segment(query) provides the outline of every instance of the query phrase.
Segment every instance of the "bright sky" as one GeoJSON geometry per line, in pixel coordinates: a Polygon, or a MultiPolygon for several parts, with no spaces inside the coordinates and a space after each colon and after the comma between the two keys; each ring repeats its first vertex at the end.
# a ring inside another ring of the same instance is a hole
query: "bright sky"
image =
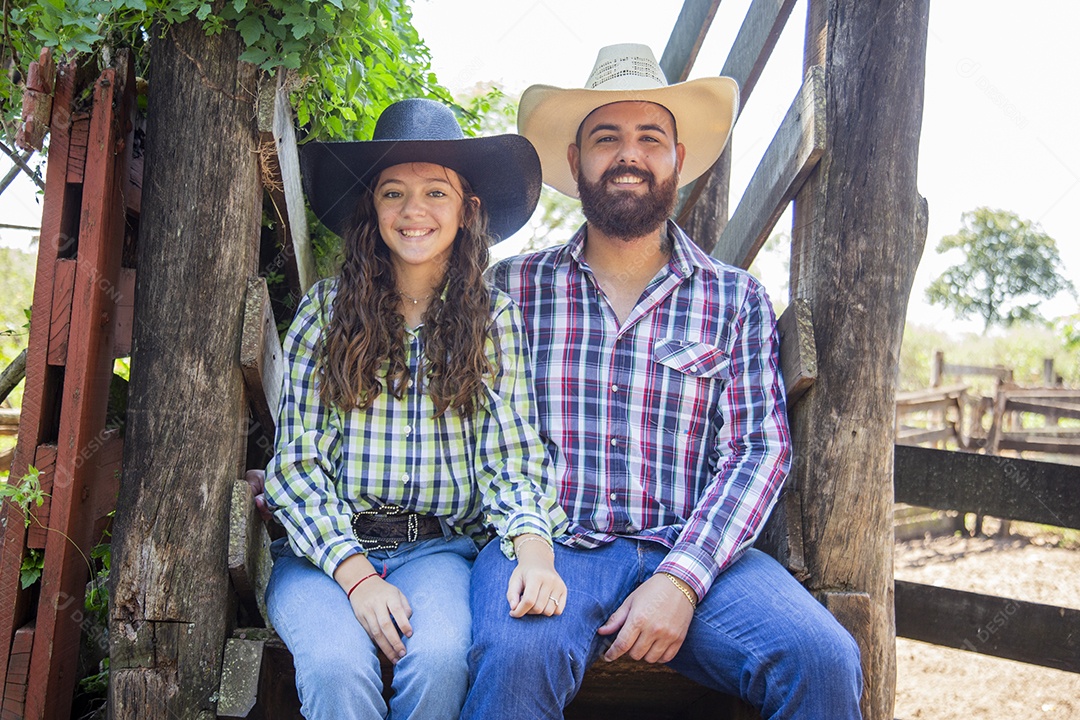
{"type": "MultiPolygon", "coordinates": [[[[982,205],[1009,210],[1038,223],[1058,242],[1066,273],[1080,287],[1080,146],[1076,122],[1080,114],[1075,75],[1080,66],[1080,46],[1074,36],[1080,25],[1080,4],[1063,0],[1035,0],[1023,4],[1005,0],[937,0],[931,4],[918,190],[929,200],[930,218],[927,247],[911,298],[909,321],[950,330],[981,329],[981,323],[958,323],[923,301],[924,287],[955,258],[944,259],[934,251],[939,239],[960,229],[961,213],[982,205]]],[[[650,2],[603,2],[584,0],[471,0],[467,10],[449,0],[415,0],[414,23],[432,51],[437,75],[453,91],[464,90],[479,81],[498,81],[514,96],[533,83],[581,88],[601,46],[621,42],[640,42],[650,45],[659,59],[682,5],[682,0],[654,0],[650,2]]],[[[805,0],[800,0],[733,133],[732,211],[801,83],[805,0]]],[[[718,74],[751,0],[725,0],[721,5],[690,77],[718,74]]],[[[779,269],[762,267],[770,292],[780,299],[784,278],[779,269]]],[[[1069,297],[1043,307],[1050,316],[1077,312],[1077,304],[1069,297]]],[[[782,218],[777,229],[790,230],[790,219],[782,218]]]]}
{"type": "MultiPolygon", "coordinates": [[[[927,247],[912,294],[909,321],[950,330],[978,330],[977,323],[958,323],[923,301],[924,288],[951,260],[934,253],[938,239],[959,229],[961,213],[982,205],[1009,210],[1040,225],[1059,244],[1064,272],[1080,286],[1080,145],[1075,118],[1080,117],[1080,97],[1075,91],[1080,49],[1074,35],[1080,26],[1080,4],[1065,0],[938,0],[931,2],[924,111],[918,190],[929,200],[930,220],[927,247]]],[[[464,91],[478,82],[498,81],[514,96],[533,83],[579,88],[586,80],[600,46],[621,42],[644,42],[660,57],[683,0],[626,1],[566,0],[413,0],[415,24],[431,50],[439,79],[453,91],[464,91]]],[[[765,72],[744,109],[733,135],[732,210],[801,83],[805,0],[799,0],[765,72]]],[[[718,74],[751,0],[727,0],[721,4],[691,77],[718,74]]],[[[21,178],[0,197],[0,223],[38,225],[41,213],[28,179],[21,178]]],[[[764,267],[764,280],[774,296],[782,300],[783,274],[776,268],[764,267]]],[[[29,233],[0,229],[0,245],[27,247],[29,233]]],[[[1061,298],[1043,308],[1051,316],[1079,311],[1072,298],[1061,298]]],[[[777,229],[789,229],[790,219],[782,218],[777,229]]],[[[0,173],[6,171],[7,161],[0,157],[0,173]]]]}

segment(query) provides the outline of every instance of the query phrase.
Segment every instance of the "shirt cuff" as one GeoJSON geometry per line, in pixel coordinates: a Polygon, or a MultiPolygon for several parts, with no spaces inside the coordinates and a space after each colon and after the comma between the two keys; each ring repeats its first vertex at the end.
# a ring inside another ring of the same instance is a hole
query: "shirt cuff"
{"type": "Polygon", "coordinates": [[[333,578],[338,566],[345,560],[355,554],[365,554],[364,550],[354,538],[348,537],[339,537],[325,543],[319,551],[318,564],[329,577],[333,578]]]}
{"type": "Polygon", "coordinates": [[[656,569],[655,573],[667,573],[686,583],[695,593],[699,602],[704,598],[720,570],[715,558],[707,552],[696,546],[687,544],[679,544],[666,556],[664,560],[656,569]]]}
{"type": "Polygon", "coordinates": [[[516,560],[516,554],[514,549],[513,538],[520,535],[529,533],[537,535],[543,538],[551,545],[552,539],[550,526],[546,519],[539,514],[522,513],[512,517],[508,523],[506,531],[500,539],[500,548],[505,556],[511,560],[516,560]]]}

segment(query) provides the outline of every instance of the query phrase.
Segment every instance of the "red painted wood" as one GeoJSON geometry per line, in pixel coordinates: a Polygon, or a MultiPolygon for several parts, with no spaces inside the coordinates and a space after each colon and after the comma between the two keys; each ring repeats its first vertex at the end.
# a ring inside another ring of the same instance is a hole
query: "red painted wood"
{"type": "MultiPolygon", "coordinates": [[[[32,313],[33,318],[51,318],[53,275],[58,254],[65,243],[64,221],[70,196],[65,192],[69,149],[69,121],[76,67],[73,62],[59,67],[53,107],[49,162],[47,170],[32,313]]],[[[44,425],[50,419],[41,417],[45,400],[55,389],[48,384],[47,357],[50,323],[38,321],[31,323],[28,342],[27,363],[18,439],[10,477],[21,478],[26,472],[41,441],[44,425]]],[[[19,571],[25,547],[25,528],[19,511],[6,504],[3,509],[4,527],[0,549],[0,687],[5,685],[13,635],[26,618],[26,593],[19,588],[19,571]]]]}
{"type": "Polygon", "coordinates": [[[81,184],[83,180],[90,127],[90,117],[86,113],[70,114],[70,121],[71,122],[69,156],[67,170],[67,182],[81,184]]]}
{"type": "Polygon", "coordinates": [[[41,506],[31,508],[31,523],[27,533],[27,548],[44,549],[47,536],[56,459],[56,446],[52,444],[43,444],[38,447],[34,464],[40,473],[39,478],[42,490],[46,496],[41,506]]]}
{"type": "Polygon", "coordinates": [[[82,601],[89,572],[85,558],[93,542],[90,497],[94,479],[94,459],[108,438],[105,417],[113,360],[113,326],[122,252],[125,214],[123,196],[130,159],[129,133],[132,126],[133,67],[129,64],[122,76],[113,68],[106,69],[95,83],[80,219],[78,261],[72,307],[69,345],[64,384],[50,522],[52,532],[48,533],[25,711],[30,718],[57,718],[69,715],[76,674],[82,615],[82,601]]]}
{"type": "Polygon", "coordinates": [[[57,259],[53,282],[53,295],[49,336],[48,365],[62,366],[66,364],[71,315],[71,310],[75,281],[76,261],[71,259],[57,259]]]}
{"type": "Polygon", "coordinates": [[[7,669],[7,679],[4,688],[0,718],[16,718],[20,720],[24,717],[25,701],[27,690],[29,665],[34,635],[34,624],[30,623],[16,631],[13,639],[10,657],[7,669]]]}
{"type": "Polygon", "coordinates": [[[134,295],[136,272],[133,268],[122,268],[118,285],[119,291],[115,316],[113,357],[118,358],[130,356],[133,325],[134,319],[134,295]]]}

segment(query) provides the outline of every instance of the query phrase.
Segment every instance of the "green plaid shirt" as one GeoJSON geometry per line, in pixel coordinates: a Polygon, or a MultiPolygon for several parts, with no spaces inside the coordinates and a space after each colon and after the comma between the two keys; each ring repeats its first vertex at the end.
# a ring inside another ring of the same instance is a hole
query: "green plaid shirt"
{"type": "Polygon", "coordinates": [[[321,402],[318,384],[319,342],[333,304],[337,280],[325,280],[315,285],[301,302],[283,345],[286,367],[276,440],[277,453],[267,468],[266,494],[294,549],[332,576],[340,562],[363,550],[351,531],[352,513],[391,504],[444,519],[450,526],[483,542],[491,526],[503,538],[502,551],[513,558],[511,537],[528,532],[548,538],[565,530],[566,516],[557,504],[552,471],[544,445],[535,428],[537,419],[527,342],[519,312],[505,293],[492,290],[492,320],[487,354],[498,374],[485,378],[484,394],[473,417],[463,417],[451,411],[434,418],[434,405],[424,388],[420,371],[424,343],[417,332],[406,332],[406,358],[413,380],[401,401],[384,390],[369,409],[345,412],[321,402]],[[501,349],[497,363],[495,346],[501,349]]]}

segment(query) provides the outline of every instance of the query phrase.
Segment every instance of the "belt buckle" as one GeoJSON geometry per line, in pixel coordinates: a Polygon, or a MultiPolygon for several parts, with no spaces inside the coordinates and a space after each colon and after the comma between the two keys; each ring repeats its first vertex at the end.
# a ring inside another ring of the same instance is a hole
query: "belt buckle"
{"type": "Polygon", "coordinates": [[[351,524],[355,539],[366,552],[381,550],[396,550],[402,542],[414,542],[418,537],[418,515],[398,505],[388,504],[375,509],[358,511],[353,514],[351,524]],[[394,540],[383,537],[369,535],[360,533],[359,525],[367,518],[391,518],[402,514],[407,515],[406,535],[404,540],[394,540]]]}

